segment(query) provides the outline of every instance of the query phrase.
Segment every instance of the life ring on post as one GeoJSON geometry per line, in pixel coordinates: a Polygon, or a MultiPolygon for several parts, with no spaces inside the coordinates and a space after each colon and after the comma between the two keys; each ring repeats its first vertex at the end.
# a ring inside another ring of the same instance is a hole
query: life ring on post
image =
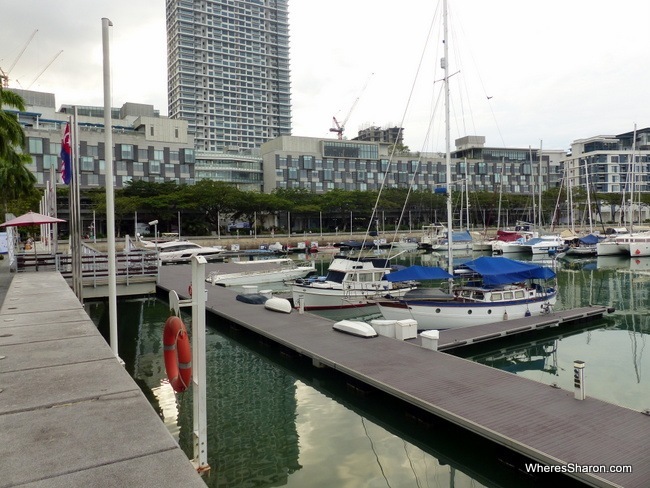
{"type": "Polygon", "coordinates": [[[165,323],[163,335],[164,359],[167,376],[174,391],[179,392],[184,392],[189,388],[192,376],[192,357],[191,348],[187,331],[183,322],[178,316],[170,316],[165,323]]]}

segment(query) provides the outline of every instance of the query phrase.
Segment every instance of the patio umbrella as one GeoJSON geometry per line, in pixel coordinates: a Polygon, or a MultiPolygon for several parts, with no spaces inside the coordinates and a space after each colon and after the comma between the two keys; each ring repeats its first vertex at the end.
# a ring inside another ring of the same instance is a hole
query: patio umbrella
{"type": "Polygon", "coordinates": [[[65,220],[60,219],[37,213],[30,211],[29,212],[20,216],[10,220],[0,225],[0,227],[8,227],[21,226],[38,225],[65,222],[65,220]]]}

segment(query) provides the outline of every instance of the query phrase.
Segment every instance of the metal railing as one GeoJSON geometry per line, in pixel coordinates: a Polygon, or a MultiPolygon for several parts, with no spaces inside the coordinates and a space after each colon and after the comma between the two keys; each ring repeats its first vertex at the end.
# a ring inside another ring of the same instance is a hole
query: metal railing
{"type": "MultiPolygon", "coordinates": [[[[119,283],[127,285],[131,282],[156,281],[158,276],[158,260],[156,251],[139,251],[128,253],[117,253],[116,258],[116,276],[119,283]]],[[[59,271],[65,279],[72,279],[72,259],[70,255],[57,254],[51,255],[25,253],[17,255],[17,268],[18,272],[27,271],[32,268],[36,271],[59,271]]],[[[108,253],[95,252],[95,253],[82,255],[82,279],[85,286],[96,286],[106,284],[108,280],[108,253]]]]}

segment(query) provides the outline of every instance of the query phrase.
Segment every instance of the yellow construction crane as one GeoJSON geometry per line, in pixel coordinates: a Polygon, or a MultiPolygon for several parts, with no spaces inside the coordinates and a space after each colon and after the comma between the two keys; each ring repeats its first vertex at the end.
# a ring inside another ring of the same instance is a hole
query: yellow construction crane
{"type": "Polygon", "coordinates": [[[8,88],[9,80],[9,76],[12,70],[15,66],[27,48],[38,31],[37,28],[31,35],[17,56],[13,62],[5,72],[0,66],[0,77],[2,81],[2,88],[8,88]]]}

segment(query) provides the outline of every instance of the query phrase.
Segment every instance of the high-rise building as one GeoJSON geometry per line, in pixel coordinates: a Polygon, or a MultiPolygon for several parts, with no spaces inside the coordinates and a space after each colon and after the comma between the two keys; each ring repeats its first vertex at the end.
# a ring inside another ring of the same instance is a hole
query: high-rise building
{"type": "Polygon", "coordinates": [[[167,0],[168,84],[169,118],[188,120],[189,131],[195,135],[196,150],[217,152],[258,148],[266,141],[291,132],[291,117],[288,12],[288,0],[167,0]]]}

